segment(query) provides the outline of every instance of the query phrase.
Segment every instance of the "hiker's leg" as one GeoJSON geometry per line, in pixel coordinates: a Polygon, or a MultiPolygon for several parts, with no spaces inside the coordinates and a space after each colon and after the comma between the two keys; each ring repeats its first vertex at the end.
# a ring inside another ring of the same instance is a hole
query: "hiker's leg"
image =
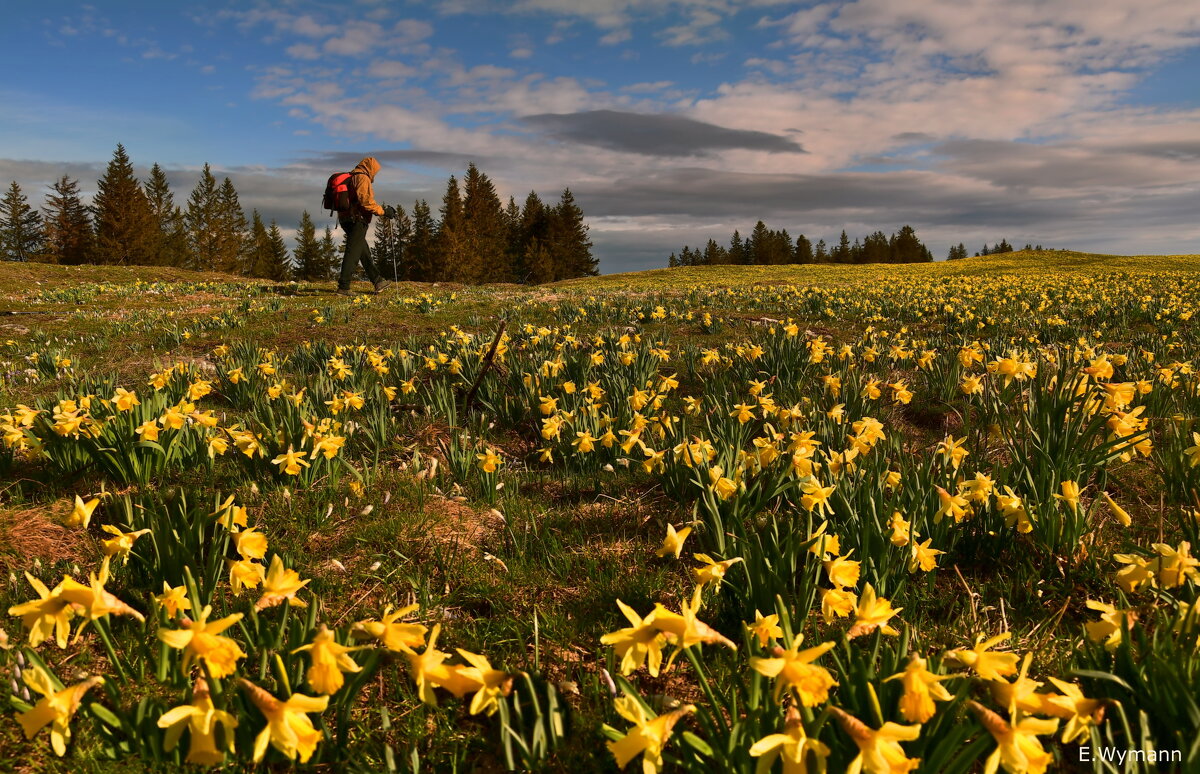
{"type": "Polygon", "coordinates": [[[376,284],[381,278],[380,273],[375,265],[366,236],[367,223],[362,224],[363,231],[362,242],[362,249],[360,255],[360,259],[365,272],[369,281],[376,284]]]}
{"type": "Polygon", "coordinates": [[[368,249],[366,238],[366,223],[358,220],[343,219],[340,223],[346,235],[344,253],[338,285],[339,289],[350,289],[354,272],[358,265],[361,253],[368,249]]]}

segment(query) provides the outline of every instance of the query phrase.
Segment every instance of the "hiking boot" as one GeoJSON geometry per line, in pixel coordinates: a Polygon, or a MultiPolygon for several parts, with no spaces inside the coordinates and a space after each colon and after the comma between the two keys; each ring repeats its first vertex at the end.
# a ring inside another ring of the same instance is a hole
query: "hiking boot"
{"type": "Polygon", "coordinates": [[[385,279],[381,278],[374,283],[374,289],[376,294],[378,294],[393,284],[393,282],[385,279]]]}
{"type": "Polygon", "coordinates": [[[339,288],[335,291],[337,295],[346,296],[353,296],[354,294],[352,290],[348,288],[339,288]]]}

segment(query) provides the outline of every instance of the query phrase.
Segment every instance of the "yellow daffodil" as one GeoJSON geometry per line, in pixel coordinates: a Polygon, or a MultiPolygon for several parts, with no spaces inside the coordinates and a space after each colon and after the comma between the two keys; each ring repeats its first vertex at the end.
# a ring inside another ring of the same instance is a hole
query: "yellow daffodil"
{"type": "Polygon", "coordinates": [[[673,555],[675,559],[679,559],[680,557],[684,542],[691,532],[693,527],[688,526],[677,531],[673,525],[668,524],[666,536],[661,547],[655,554],[660,557],[664,557],[668,555],[673,555]]]}
{"type": "Polygon", "coordinates": [[[154,599],[166,610],[169,617],[174,617],[180,612],[192,609],[191,601],[186,596],[187,591],[185,586],[171,587],[167,582],[163,580],[163,594],[154,596],[154,599]]]}
{"type": "Polygon", "coordinates": [[[985,640],[983,634],[977,635],[975,647],[968,649],[960,648],[947,651],[946,656],[972,669],[984,680],[997,680],[1007,676],[1016,674],[1019,658],[1016,654],[994,652],[989,649],[1011,637],[1011,632],[1005,632],[985,640]]]}
{"type": "Polygon", "coordinates": [[[268,725],[256,736],[253,758],[255,762],[262,761],[269,743],[290,760],[298,759],[302,763],[307,763],[324,735],[314,727],[308,713],[323,713],[328,705],[328,696],[312,697],[296,693],[292,694],[286,701],[281,701],[268,692],[244,679],[239,679],[239,683],[266,719],[268,725]]]}
{"type": "Polygon", "coordinates": [[[804,706],[815,707],[825,702],[828,698],[829,689],[837,684],[828,670],[821,666],[811,663],[836,645],[832,642],[827,642],[812,648],[799,650],[803,637],[798,635],[794,638],[791,648],[786,650],[777,646],[772,651],[773,656],[769,658],[755,657],[750,658],[750,666],[764,676],[775,678],[774,699],[778,703],[785,692],[791,691],[804,706]]]}
{"type": "Polygon", "coordinates": [[[920,734],[920,725],[907,726],[891,722],[884,723],[880,729],[873,729],[843,710],[832,706],[828,709],[838,720],[843,729],[859,747],[859,753],[847,767],[846,774],[903,774],[917,769],[921,760],[908,758],[899,742],[916,740],[920,734]]]}
{"type": "Polygon", "coordinates": [[[747,628],[756,637],[761,648],[766,648],[769,643],[783,637],[783,631],[779,624],[779,614],[772,614],[768,616],[764,616],[756,609],[755,614],[755,620],[753,624],[747,624],[747,628]]]}
{"type": "Polygon", "coordinates": [[[759,740],[752,745],[749,752],[752,757],[760,758],[756,771],[765,773],[771,771],[776,759],[782,760],[783,774],[807,774],[811,771],[825,772],[825,760],[830,754],[829,748],[818,740],[808,737],[799,712],[795,706],[789,706],[786,716],[784,732],[769,735],[759,740]],[[809,754],[816,763],[814,767],[809,769],[809,754]]]}
{"type": "Polygon", "coordinates": [[[390,606],[386,608],[380,620],[366,620],[358,622],[353,627],[357,636],[369,636],[382,642],[387,649],[398,652],[421,646],[424,642],[427,628],[421,624],[397,622],[398,620],[418,609],[418,605],[414,604],[392,611],[390,606]]]}
{"type": "Polygon", "coordinates": [[[712,583],[714,588],[719,586],[728,570],[735,564],[744,561],[740,556],[718,562],[706,554],[694,554],[695,559],[703,563],[701,567],[693,568],[693,575],[697,583],[701,586],[712,583]]]}
{"type": "Polygon", "coordinates": [[[288,451],[279,455],[272,460],[272,464],[279,466],[281,472],[293,476],[300,474],[302,467],[310,467],[309,462],[304,459],[304,453],[294,451],[290,446],[288,451]]]}
{"type": "Polygon", "coordinates": [[[310,652],[312,663],[306,674],[306,680],[317,694],[331,695],[340,689],[344,683],[343,672],[359,672],[363,668],[349,657],[349,653],[361,649],[361,647],[349,647],[339,644],[330,630],[322,624],[311,643],[301,646],[293,650],[293,654],[305,651],[310,652]]]}
{"type": "Polygon", "coordinates": [[[18,718],[27,740],[31,739],[45,726],[50,725],[51,747],[59,757],[65,756],[67,743],[71,737],[70,721],[80,706],[84,695],[93,687],[104,683],[104,679],[98,676],[92,677],[72,686],[58,689],[54,678],[39,666],[33,666],[24,670],[22,677],[28,687],[43,696],[30,710],[20,713],[18,718]]]}
{"type": "Polygon", "coordinates": [[[82,498],[76,495],[74,507],[71,514],[67,517],[66,522],[67,526],[87,529],[94,511],[100,502],[100,498],[93,498],[85,503],[82,498]]]}
{"type": "Polygon", "coordinates": [[[623,769],[639,754],[643,756],[643,774],[656,774],[663,767],[662,752],[675,726],[681,719],[695,711],[694,705],[687,705],[654,717],[650,716],[644,706],[635,697],[623,696],[614,700],[614,706],[619,714],[634,725],[625,735],[618,739],[607,743],[607,747],[614,756],[619,768],[623,769]]]}
{"type": "Polygon", "coordinates": [[[859,598],[855,621],[848,633],[848,637],[852,639],[879,629],[885,634],[894,636],[898,635],[898,631],[888,625],[888,621],[904,608],[892,608],[890,601],[886,599],[877,597],[873,586],[868,582],[859,598]]]}
{"type": "Polygon", "coordinates": [[[470,714],[494,714],[499,707],[499,700],[511,694],[513,677],[508,673],[493,668],[486,657],[461,649],[456,650],[469,666],[457,665],[451,667],[459,679],[458,682],[466,688],[464,692],[475,692],[469,707],[470,714]]]}
{"type": "Polygon", "coordinates": [[[1044,749],[1038,736],[1052,734],[1057,730],[1058,720],[1015,716],[1013,725],[996,713],[975,701],[968,701],[968,705],[976,714],[983,725],[998,743],[998,747],[985,761],[984,774],[995,774],[1001,765],[1010,774],[1043,774],[1054,759],[1054,755],[1044,749]]]}
{"type": "Polygon", "coordinates": [[[75,612],[69,601],[61,597],[62,583],[52,591],[39,580],[26,571],[25,578],[39,595],[39,599],[13,606],[8,609],[8,615],[21,616],[23,625],[29,632],[29,646],[35,648],[53,634],[59,647],[65,649],[67,644],[70,627],[69,621],[75,612]]]}
{"type": "Polygon", "coordinates": [[[296,598],[296,594],[309,583],[311,579],[301,580],[299,574],[294,570],[284,568],[282,558],[276,553],[272,559],[270,567],[263,582],[263,592],[255,607],[260,610],[275,606],[286,601],[290,605],[296,607],[305,607],[306,603],[296,598]]]}
{"type": "Polygon", "coordinates": [[[613,646],[615,654],[621,658],[620,670],[623,675],[628,675],[646,663],[651,676],[658,676],[663,657],[662,649],[666,642],[666,637],[654,624],[655,613],[651,612],[644,620],[630,607],[618,599],[615,603],[632,626],[601,636],[600,643],[613,646]]]}
{"type": "Polygon", "coordinates": [[[1107,650],[1115,650],[1123,638],[1123,626],[1132,629],[1138,618],[1136,612],[1129,610],[1118,610],[1113,605],[1088,599],[1085,604],[1088,608],[1101,613],[1101,621],[1085,622],[1085,629],[1090,640],[1094,642],[1104,641],[1107,650]]]}
{"type": "Polygon", "coordinates": [[[888,677],[883,681],[901,680],[904,691],[899,703],[900,712],[903,718],[911,723],[924,724],[936,713],[935,701],[949,701],[953,697],[940,682],[959,675],[939,675],[928,670],[925,659],[913,653],[904,671],[888,677]]]}
{"type": "Polygon", "coordinates": [[[126,562],[135,541],[140,537],[151,532],[148,528],[125,533],[113,525],[102,525],[101,530],[115,536],[101,541],[104,554],[108,557],[116,556],[126,562]]]}
{"type": "Polygon", "coordinates": [[[234,753],[235,742],[232,730],[238,726],[238,719],[229,712],[216,709],[212,701],[206,681],[200,677],[193,688],[191,703],[174,707],[163,714],[156,723],[159,728],[166,729],[163,742],[163,751],[170,752],[175,749],[185,729],[190,732],[190,743],[185,762],[205,766],[217,766],[224,762],[225,752],[234,753]],[[224,742],[224,751],[218,744],[218,723],[221,727],[221,737],[224,742]]]}
{"type": "Polygon", "coordinates": [[[184,619],[180,630],[158,629],[158,638],[172,648],[183,650],[183,667],[186,672],[193,661],[199,660],[205,664],[211,677],[220,678],[232,674],[236,668],[237,661],[246,656],[236,641],[220,634],[240,621],[244,614],[236,613],[213,622],[207,621],[212,611],[211,606],[206,606],[195,620],[184,619]]]}

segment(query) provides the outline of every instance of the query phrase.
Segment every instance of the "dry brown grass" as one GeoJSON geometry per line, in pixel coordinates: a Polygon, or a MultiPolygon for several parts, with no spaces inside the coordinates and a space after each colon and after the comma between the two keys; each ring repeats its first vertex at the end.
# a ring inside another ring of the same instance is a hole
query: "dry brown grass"
{"type": "Polygon", "coordinates": [[[81,562],[94,551],[86,534],[79,530],[65,527],[43,507],[0,509],[0,572],[19,572],[29,568],[35,558],[47,564],[62,561],[81,562]]]}

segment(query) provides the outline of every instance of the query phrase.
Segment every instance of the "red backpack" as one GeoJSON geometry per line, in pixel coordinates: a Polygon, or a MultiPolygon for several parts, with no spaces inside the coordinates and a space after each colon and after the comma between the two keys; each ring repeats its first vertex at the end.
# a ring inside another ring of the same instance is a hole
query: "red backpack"
{"type": "Polygon", "coordinates": [[[322,208],[339,214],[349,212],[356,201],[355,191],[351,183],[351,178],[354,173],[343,173],[334,173],[329,177],[322,200],[322,208]]]}

